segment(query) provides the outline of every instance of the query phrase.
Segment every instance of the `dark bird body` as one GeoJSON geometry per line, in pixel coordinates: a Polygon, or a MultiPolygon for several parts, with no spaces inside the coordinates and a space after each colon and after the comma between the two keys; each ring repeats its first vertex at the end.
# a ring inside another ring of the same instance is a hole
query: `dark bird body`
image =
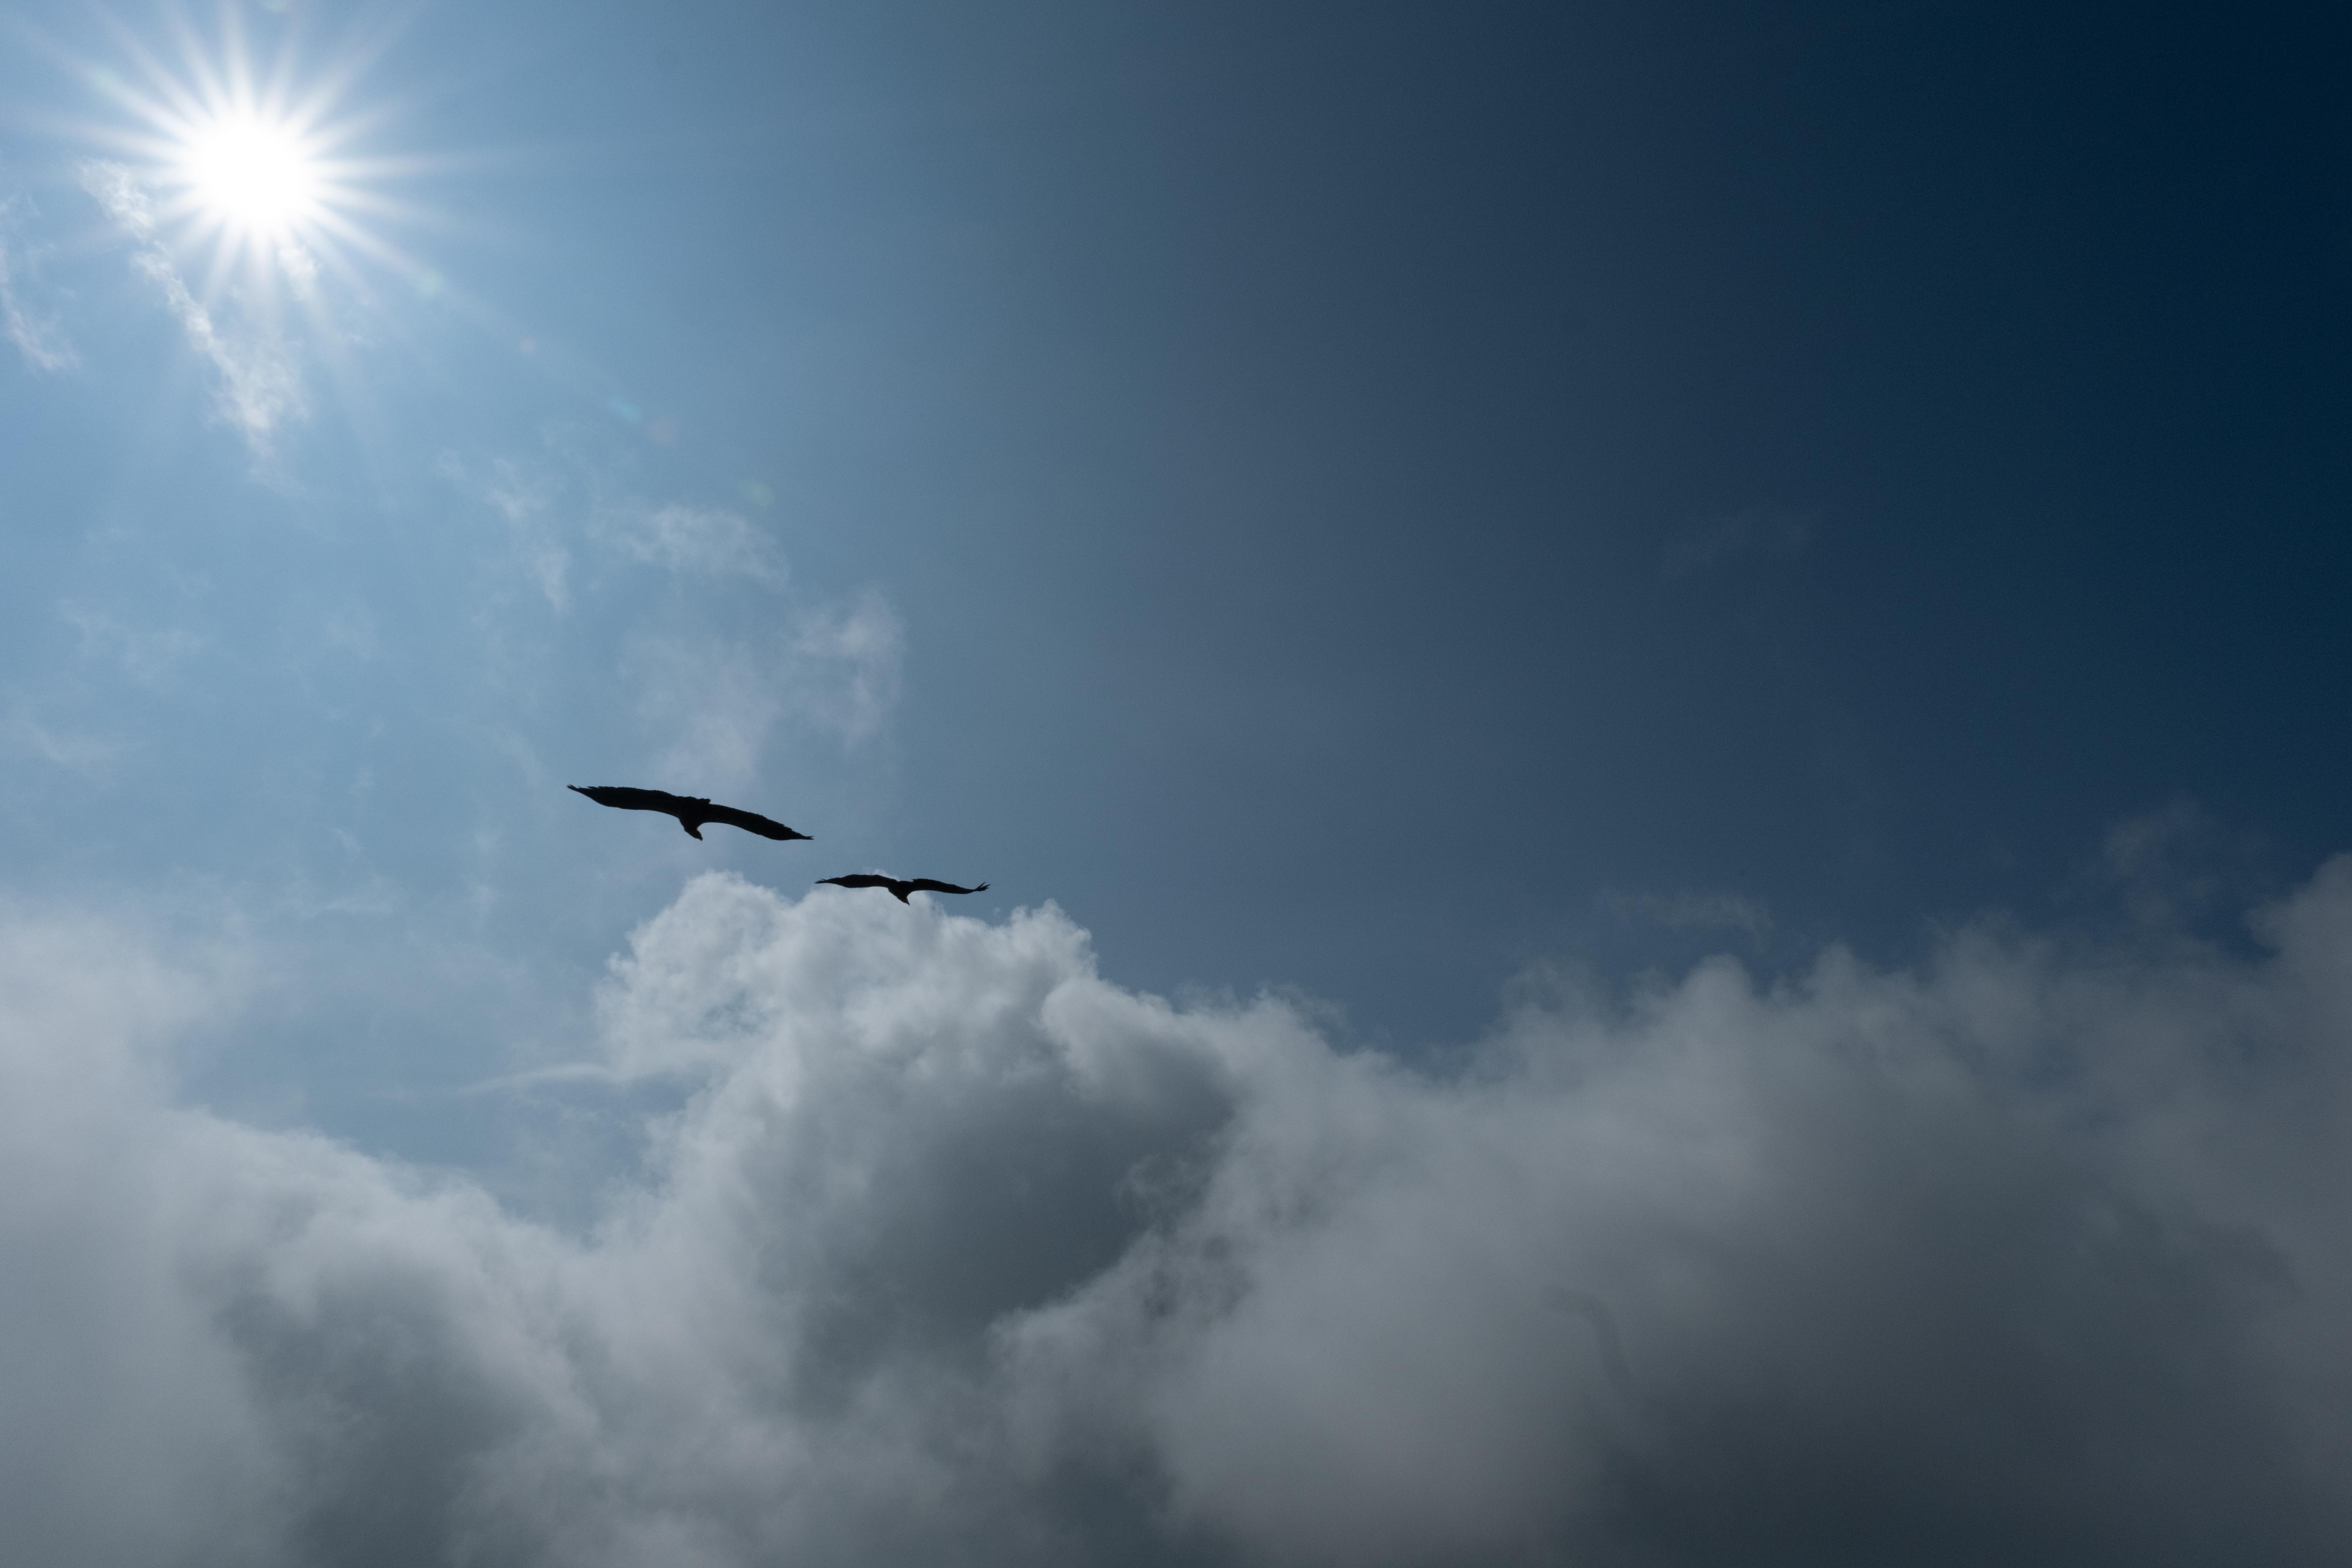
{"type": "Polygon", "coordinates": [[[990,885],[985,882],[971,889],[928,879],[898,879],[873,874],[853,874],[819,880],[818,885],[835,885],[852,889],[886,888],[902,903],[907,902],[910,892],[919,890],[953,894],[970,894],[987,889],[990,885]]]}
{"type": "Polygon", "coordinates": [[[676,817],[688,836],[701,839],[700,826],[711,823],[732,826],[773,840],[806,839],[812,837],[758,814],[714,803],[706,798],[680,796],[658,790],[622,786],[567,786],[602,805],[621,809],[659,812],[676,817]]]}

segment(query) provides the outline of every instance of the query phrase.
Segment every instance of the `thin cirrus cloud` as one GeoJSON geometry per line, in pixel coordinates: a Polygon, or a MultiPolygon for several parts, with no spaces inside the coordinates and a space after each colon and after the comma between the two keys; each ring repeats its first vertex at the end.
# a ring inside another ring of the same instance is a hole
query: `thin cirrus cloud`
{"type": "Polygon", "coordinates": [[[674,502],[657,507],[637,500],[611,507],[601,521],[618,547],[633,559],[677,573],[741,577],[778,585],[785,580],[784,563],[770,539],[739,513],[724,509],[674,502]]]}
{"type": "Polygon", "coordinates": [[[868,590],[846,602],[817,606],[802,614],[790,634],[791,661],[799,678],[793,687],[800,710],[853,747],[874,738],[887,720],[898,700],[906,639],[901,618],[879,591],[868,590]]]}
{"type": "Polygon", "coordinates": [[[774,742],[796,729],[858,748],[880,734],[899,700],[906,641],[902,621],[887,599],[874,589],[831,600],[793,594],[784,555],[769,534],[727,507],[645,498],[625,462],[584,448],[575,431],[557,424],[544,433],[545,454],[478,458],[444,454],[437,472],[501,522],[513,549],[504,572],[530,581],[566,628],[551,635],[593,639],[573,657],[615,670],[655,783],[694,792],[740,789],[755,781],[774,742]],[[636,568],[650,568],[709,595],[688,624],[675,595],[646,594],[636,568]],[[572,616],[574,607],[592,605],[605,614],[572,616]]]}
{"type": "Polygon", "coordinates": [[[18,693],[5,721],[0,721],[0,734],[13,750],[91,780],[104,778],[130,748],[121,739],[58,721],[44,711],[44,705],[18,693]]]}
{"type": "Polygon", "coordinates": [[[634,638],[622,658],[623,675],[634,691],[639,725],[657,747],[656,771],[663,781],[684,788],[701,781],[720,788],[739,787],[754,778],[772,739],[789,721],[828,733],[848,747],[862,745],[880,731],[898,702],[905,640],[900,620],[885,598],[871,592],[845,604],[814,605],[797,612],[780,634],[761,637],[696,634],[644,634],[634,638]]]}
{"type": "Polygon", "coordinates": [[[173,1043],[228,1027],[257,963],[235,952],[182,952],[142,931],[18,911],[0,925],[0,1227],[18,1265],[0,1278],[0,1373],[19,1394],[0,1415],[0,1510],[36,1561],[505,1562],[579,1564],[1599,1562],[1658,1563],[2327,1562],[2352,1548],[2340,1469],[2352,1437],[2346,1041],[2352,1029],[2352,858],[2258,916],[2259,958],[2186,945],[2093,950],[2003,929],[1958,931],[1918,970],[1880,971],[1838,951],[1770,988],[1721,960],[1615,1007],[1515,1009],[1467,1069],[1442,1079],[1329,1044],[1287,1003],[1177,1008],[1101,978],[1083,931],[1049,906],[993,923],[827,890],[798,900],[709,874],[635,935],[599,997],[599,1071],[689,1088],[683,1110],[648,1121],[649,1171],[580,1232],[520,1218],[462,1176],[426,1176],[307,1134],[243,1127],[172,1099],[173,1043]]]}
{"type": "Polygon", "coordinates": [[[769,741],[786,706],[773,653],[751,642],[715,637],[643,636],[634,641],[622,658],[623,676],[635,693],[638,725],[657,748],[655,768],[659,784],[682,787],[700,779],[716,790],[739,789],[756,776],[769,741]]]}
{"type": "Polygon", "coordinates": [[[74,368],[79,358],[56,318],[27,304],[19,288],[17,251],[10,245],[21,205],[15,198],[0,199],[0,328],[28,365],[45,373],[74,368]]]}
{"type": "Polygon", "coordinates": [[[500,518],[508,529],[521,564],[551,608],[560,615],[570,609],[572,553],[555,506],[564,492],[559,478],[536,465],[509,457],[499,457],[473,465],[453,453],[444,453],[435,467],[440,477],[474,496],[500,518]]]}
{"type": "Polygon", "coordinates": [[[159,694],[174,688],[186,663],[204,649],[203,637],[177,627],[145,627],[87,604],[69,602],[59,606],[59,616],[76,632],[83,658],[110,665],[135,686],[159,694]]]}
{"type": "Polygon", "coordinates": [[[1734,931],[1745,933],[1759,951],[1769,944],[1773,923],[1768,908],[1759,900],[1736,893],[1687,891],[1672,894],[1605,894],[1601,902],[1620,919],[1647,922],[1677,931],[1734,931]]]}
{"type": "Polygon", "coordinates": [[[134,267],[157,288],[192,347],[212,366],[215,378],[215,405],[221,416],[240,432],[257,462],[274,455],[274,438],[283,426],[305,414],[305,395],[300,373],[283,343],[257,331],[225,330],[211,310],[190,291],[170,251],[160,240],[153,196],[131,167],[113,161],[91,159],[76,166],[79,182],[122,234],[135,242],[134,267]]]}
{"type": "Polygon", "coordinates": [[[110,681],[91,679],[92,672],[110,676],[151,697],[167,697],[180,689],[186,667],[205,650],[204,637],[177,627],[146,627],[88,603],[68,600],[58,605],[58,618],[75,634],[77,669],[16,685],[0,728],[0,747],[97,783],[110,781],[122,759],[136,750],[137,727],[127,725],[103,695],[110,681]]]}
{"type": "Polygon", "coordinates": [[[551,460],[502,455],[476,461],[446,452],[436,464],[437,474],[496,513],[507,526],[523,565],[551,608],[562,614],[572,607],[574,551],[582,547],[604,560],[650,565],[676,575],[739,580],[759,587],[782,588],[789,579],[785,563],[773,540],[738,511],[682,501],[656,502],[629,492],[605,461],[575,453],[576,435],[559,426],[548,432],[551,460]]]}

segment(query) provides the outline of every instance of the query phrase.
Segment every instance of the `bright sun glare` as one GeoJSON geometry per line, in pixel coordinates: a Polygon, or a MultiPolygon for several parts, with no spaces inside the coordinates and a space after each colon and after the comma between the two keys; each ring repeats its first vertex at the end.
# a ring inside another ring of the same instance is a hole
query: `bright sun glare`
{"type": "Polygon", "coordinates": [[[175,266],[195,264],[189,283],[207,304],[239,288],[258,300],[284,283],[309,308],[323,308],[318,286],[363,286],[361,264],[371,261],[425,287],[438,276],[393,243],[373,220],[430,217],[428,210],[380,188],[383,181],[414,177],[428,163],[362,151],[394,113],[391,105],[356,106],[348,96],[377,45],[357,34],[307,68],[298,58],[291,26],[266,22],[270,42],[257,52],[247,31],[254,12],[225,6],[221,35],[211,40],[177,27],[175,55],[160,53],[126,29],[117,34],[131,72],[92,62],[82,68],[87,84],[121,117],[89,123],[91,138],[114,154],[88,161],[84,178],[124,230],[169,253],[175,266]]]}
{"type": "Polygon", "coordinates": [[[281,230],[313,214],[320,184],[317,168],[295,132],[247,115],[223,120],[193,134],[185,152],[185,169],[197,202],[219,220],[257,229],[281,230]]]}

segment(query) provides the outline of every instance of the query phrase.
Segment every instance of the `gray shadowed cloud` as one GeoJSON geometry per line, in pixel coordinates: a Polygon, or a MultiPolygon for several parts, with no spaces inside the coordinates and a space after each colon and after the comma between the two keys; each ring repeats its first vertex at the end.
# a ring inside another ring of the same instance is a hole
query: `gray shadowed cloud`
{"type": "Polygon", "coordinates": [[[235,1014],[235,955],[178,952],[133,931],[16,914],[0,934],[0,1513],[28,1562],[684,1565],[959,1563],[2324,1563],[2352,1551],[2341,1477],[2352,1452],[2347,1040],[2352,1040],[2352,858],[2258,917],[2267,953],[2253,961],[2176,941],[2118,949],[1968,929],[1916,971],[1880,971],[1832,949],[1800,979],[1766,989],[1721,959],[1618,1004],[1516,1007],[1467,1069],[1440,1080],[1376,1054],[1338,1052],[1285,1002],[1180,1009],[1099,977],[1084,933],[1049,906],[993,924],[883,899],[784,898],[723,875],[702,876],[634,936],[599,996],[596,1073],[687,1088],[684,1110],[652,1123],[651,1174],[578,1235],[507,1213],[465,1179],[404,1170],[306,1134],[249,1129],[173,1100],[171,1042],[235,1014]]]}

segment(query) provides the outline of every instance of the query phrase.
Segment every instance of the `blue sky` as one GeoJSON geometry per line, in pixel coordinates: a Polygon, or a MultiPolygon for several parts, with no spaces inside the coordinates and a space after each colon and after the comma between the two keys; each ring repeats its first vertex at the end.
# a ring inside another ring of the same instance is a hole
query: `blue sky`
{"type": "MultiPolygon", "coordinates": [[[[2185,797],[2273,847],[2276,878],[2332,851],[2347,752],[2312,706],[2341,642],[2341,223],[2316,195],[2342,155],[2281,39],[2111,38],[2091,17],[2006,51],[1975,21],[1498,15],[1474,28],[1412,9],[1365,11],[1343,36],[1310,14],[778,12],[572,18],[252,12],[247,48],[311,82],[347,70],[354,225],[375,239],[279,346],[299,391],[258,447],[221,422],[218,382],[73,172],[136,119],[90,87],[92,68],[140,87],[131,47],[185,76],[184,47],[157,26],[43,17],[56,48],[18,50],[12,244],[18,298],[79,363],[12,375],[13,667],[23,725],[139,741],[98,787],[174,847],[110,834],[67,874],[257,869],[253,824],[163,803],[273,780],[269,857],[317,879],[357,777],[381,775],[366,869],[424,899],[493,883],[525,948],[555,906],[600,953],[657,892],[546,897],[544,852],[577,868],[578,804],[544,785],[648,768],[673,738],[634,718],[659,645],[772,661],[774,617],[874,611],[897,626],[891,698],[855,737],[772,734],[739,778],[856,865],[897,855],[1071,910],[1150,987],[1304,985],[1405,1049],[1474,1035],[1517,964],[1575,945],[1633,964],[1656,942],[1606,899],[1736,894],[1770,910],[1798,957],[1831,938],[1900,953],[1929,919],[2045,907],[2116,822],[2185,797]],[[593,512],[680,507],[756,538],[770,574],[665,566],[593,512]],[[487,831],[514,864],[462,871],[460,845],[487,831]]],[[[20,787],[81,797],[92,777],[52,763],[20,787]]]]}
{"type": "MultiPolygon", "coordinates": [[[[1810,1293],[1877,1256],[1830,1242],[1819,1174],[1773,1167],[1677,1210],[1723,1173],[1675,1164],[1664,1126],[1794,1150],[1822,1131],[1862,1177],[1941,1196],[1884,1218],[1898,1270],[1966,1270],[1985,1259],[1910,1238],[1944,1205],[2075,1216],[2104,1193],[2150,1218],[2147,1254],[2073,1293],[2011,1258],[2010,1306],[2072,1345],[2101,1301],[2158,1326],[2109,1363],[2086,1349],[2032,1432],[2094,1434],[2121,1421],[2131,1358],[2195,1342],[2231,1373],[2176,1429],[2239,1432],[2249,1468],[2182,1505],[2226,1535],[2265,1485],[2277,1562],[2318,1561],[2345,1517],[2295,1479],[2320,1449],[2273,1398],[2279,1379],[2330,1387],[2341,1366],[2235,1296],[2226,1234],[2281,1263],[2312,1303],[2347,1282],[2342,1229],[2297,1193],[2340,1130],[2343,805],[2352,766],[2336,690],[2351,647],[2344,27],[2315,7],[22,5],[0,50],[0,860],[26,1097],[87,1049],[89,1080],[41,1089],[183,1160],[155,1189],[343,1194],[353,1237],[400,1231],[507,1261],[626,1363],[636,1391],[598,1407],[656,1448],[658,1350],[615,1327],[636,1274],[722,1255],[730,1181],[806,1201],[772,1275],[677,1276],[783,1316],[772,1336],[714,1327],[696,1365],[777,1358],[766,1455],[614,1505],[633,1562],[919,1556],[973,1520],[1087,1552],[1172,1560],[1716,1562],[1729,1548],[1652,1507],[1687,1495],[1739,1521],[1776,1341],[1733,1332],[1642,1247],[1670,1234],[1782,1235],[1790,1262],[1748,1280],[1778,1306],[1838,1314],[1810,1293]],[[1418,1294],[1370,1237],[1473,1210],[1507,1251],[1515,1226],[1575,1234],[1568,1294],[1675,1383],[1631,1405],[1499,1300],[1418,1294]],[[897,1497],[958,1399],[1042,1445],[1011,1472],[941,1455],[935,1514],[762,1512],[761,1469],[857,1402],[850,1388],[910,1414],[855,1472],[860,1497],[897,1497]],[[317,204],[280,227],[187,179],[224,107],[306,136],[317,204]],[[1123,1293],[1186,1249],[1263,1249],[1265,1292],[1170,1349],[1123,1293]],[[1869,1041],[1958,1153],[1915,1171],[1867,1133],[1839,1042],[1869,1041]],[[655,785],[761,810],[815,837],[780,845],[595,809],[567,784],[655,785]],[[1372,1386],[1393,1422],[1482,1457],[1475,1480],[1416,1460],[1426,1498],[1313,1391],[1372,1386]],[[1420,1310],[1487,1322],[1460,1401],[1377,1349],[1420,1310]],[[1349,1278],[1403,1291],[1328,1364],[1296,1330],[1349,1278]],[[825,1128],[871,1127],[910,1151],[830,1209],[825,1128]],[[1623,1137],[1656,1195],[1614,1210],[1558,1142],[1623,1137]],[[992,885],[905,911],[814,880],[853,869],[992,885]],[[1288,1501],[1215,1457],[1215,1434],[1311,1479],[1288,1501]],[[1267,1194],[1355,1171],[1312,1237],[1267,1194]],[[990,1197],[990,1156],[1095,1198],[990,1197]],[[2185,1143],[2315,1141],[2266,1174],[2185,1143]],[[1578,1477],[1614,1503],[1559,1511],[1513,1477],[1578,1477]],[[1089,1421],[1123,1435],[1115,1473],[1067,1468],[1089,1421]],[[2149,1019],[2186,1019],[2153,1067],[2115,1043],[2149,1019]],[[821,1303],[887,1281],[866,1336],[821,1303]],[[2249,1084],[2215,1066],[2252,1037],[2280,1076],[2249,1084]],[[972,1072],[968,1117],[907,1086],[972,1072]],[[1515,1405],[1515,1379],[1563,1383],[1552,1415],[1515,1405]],[[2120,1115],[2095,1150],[2050,1130],[2120,1115]]],[[[2153,1551],[2129,1464],[1984,1514],[1937,1490],[1932,1445],[1862,1395],[1806,1407],[1790,1561],[1825,1562],[1857,1432],[1894,1452],[1868,1551],[1958,1531],[2022,1562],[2069,1542],[2153,1551]]],[[[304,1355],[346,1365],[318,1297],[170,1299],[222,1387],[241,1387],[256,1485],[304,1498],[269,1546],[292,1561],[371,1561],[360,1482],[285,1480],[304,1355]]],[[[549,1521],[611,1454],[533,1448],[530,1508],[420,1468],[404,1551],[456,1552],[469,1529],[521,1560],[589,1562],[549,1521]]],[[[1928,1404],[2025,1354],[1989,1330],[1899,1321],[1882,1373],[1928,1404]]],[[[363,1377],[332,1396],[415,1446],[363,1377]]],[[[260,1222],[216,1240],[281,1283],[260,1222]]],[[[457,1315],[447,1343],[506,1344],[507,1320],[457,1315]]],[[[59,1504],[57,1549],[89,1556],[93,1518],[59,1504]]]]}

